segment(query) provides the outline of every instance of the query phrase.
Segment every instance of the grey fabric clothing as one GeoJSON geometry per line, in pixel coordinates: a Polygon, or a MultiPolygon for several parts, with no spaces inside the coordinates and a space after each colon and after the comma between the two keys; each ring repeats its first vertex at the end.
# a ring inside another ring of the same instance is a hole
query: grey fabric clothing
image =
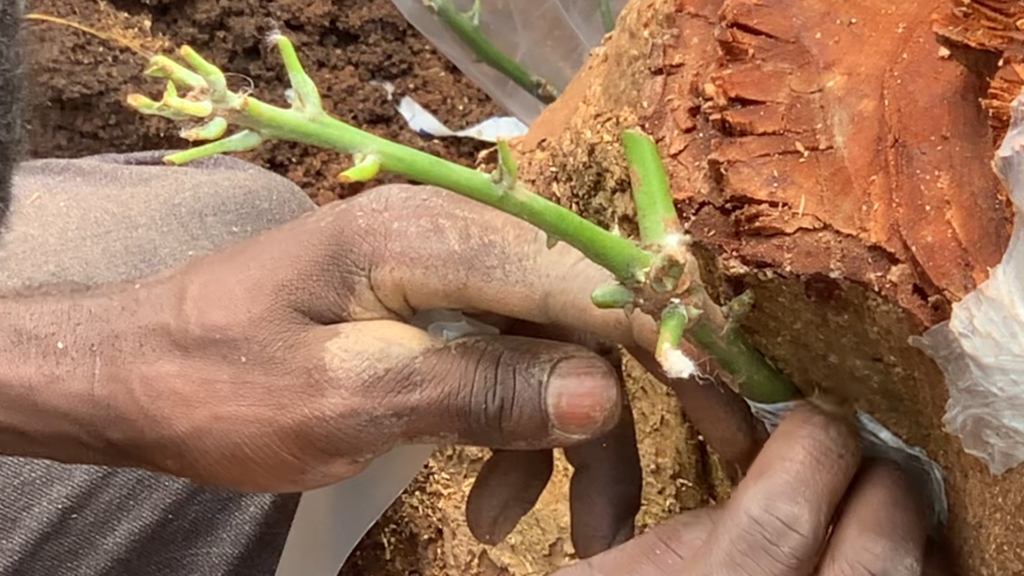
{"type": "MultiPolygon", "coordinates": [[[[235,159],[220,157],[180,167],[162,166],[159,152],[121,156],[111,155],[72,160],[42,160],[23,163],[15,172],[15,198],[0,240],[0,292],[10,293],[53,284],[93,285],[143,277],[259,233],[294,218],[315,207],[305,194],[286,179],[235,159]]],[[[298,495],[241,494],[196,486],[183,480],[143,471],[67,465],[23,458],[0,458],[0,574],[5,576],[104,575],[181,576],[273,575],[298,502],[298,495]]]]}

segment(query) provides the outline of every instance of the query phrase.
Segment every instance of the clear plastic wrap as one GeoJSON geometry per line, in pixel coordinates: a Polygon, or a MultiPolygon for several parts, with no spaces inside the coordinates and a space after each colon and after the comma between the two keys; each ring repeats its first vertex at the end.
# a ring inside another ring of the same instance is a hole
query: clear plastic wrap
{"type": "Polygon", "coordinates": [[[965,450],[983,460],[993,474],[1000,474],[1024,462],[1024,290],[1024,202],[1024,93],[1011,104],[1012,118],[1009,130],[996,154],[995,168],[1009,188],[1014,210],[1015,221],[1011,240],[1001,262],[991,270],[989,279],[953,307],[950,320],[933,327],[911,342],[932,357],[943,371],[949,393],[943,424],[949,432],[959,437],[965,450]]]}
{"type": "MultiPolygon", "coordinates": [[[[491,42],[534,74],[544,78],[561,90],[583,64],[591,48],[599,44],[605,34],[598,0],[482,0],[479,21],[480,30],[491,42]]],[[[464,73],[511,114],[529,125],[545,106],[541,102],[500,73],[478,61],[464,43],[440,21],[425,5],[423,0],[392,0],[405,18],[464,73]]],[[[627,0],[609,0],[609,6],[613,14],[619,14],[627,0]]],[[[467,12],[473,7],[473,0],[452,0],[456,7],[467,12]]]]}
{"type": "MultiPolygon", "coordinates": [[[[946,497],[944,480],[941,468],[935,461],[931,460],[923,449],[908,445],[872,417],[862,411],[857,411],[856,418],[864,456],[894,461],[900,465],[915,486],[922,490],[931,506],[931,520],[933,528],[945,524],[948,517],[948,502],[946,497]]],[[[752,411],[765,425],[770,432],[774,431],[782,420],[791,410],[800,405],[802,401],[787,402],[775,404],[762,404],[748,401],[752,411]]]]}

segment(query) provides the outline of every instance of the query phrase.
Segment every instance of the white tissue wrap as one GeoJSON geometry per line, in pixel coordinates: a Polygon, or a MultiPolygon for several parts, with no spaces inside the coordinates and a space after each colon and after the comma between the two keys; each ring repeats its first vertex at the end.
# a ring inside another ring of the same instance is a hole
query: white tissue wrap
{"type": "Polygon", "coordinates": [[[950,320],[933,327],[910,342],[932,357],[943,371],[949,393],[943,424],[947,431],[959,437],[965,451],[982,459],[993,474],[999,475],[1024,461],[1024,290],[1024,233],[1022,229],[1024,209],[1024,93],[1012,102],[1012,124],[995,157],[995,168],[1010,190],[1015,222],[1010,242],[1001,262],[991,270],[989,279],[953,306],[950,320]]]}

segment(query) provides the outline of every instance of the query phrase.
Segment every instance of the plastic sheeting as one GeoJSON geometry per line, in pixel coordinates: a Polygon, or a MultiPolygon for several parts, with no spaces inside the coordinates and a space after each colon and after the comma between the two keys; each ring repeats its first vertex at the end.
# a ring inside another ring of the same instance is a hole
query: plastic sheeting
{"type": "MultiPolygon", "coordinates": [[[[931,520],[933,528],[945,524],[948,517],[948,505],[942,471],[938,464],[929,458],[923,449],[906,444],[872,417],[862,411],[856,411],[856,421],[864,455],[868,457],[892,460],[900,465],[914,484],[922,489],[931,507],[931,520]]],[[[769,432],[774,431],[786,414],[799,405],[801,401],[772,404],[761,404],[748,401],[753,413],[764,423],[769,432]]]]}
{"type": "MultiPolygon", "coordinates": [[[[602,41],[604,30],[598,0],[482,0],[479,25],[482,32],[495,46],[514,58],[532,73],[545,79],[561,91],[582,66],[590,50],[602,41]]],[[[445,26],[421,0],[392,0],[396,6],[408,20],[465,74],[511,114],[529,125],[545,106],[541,102],[497,71],[478,61],[460,39],[445,26]]],[[[455,7],[467,12],[473,7],[473,0],[453,0],[455,7]]],[[[609,0],[613,14],[618,14],[626,4],[626,0],[609,0]]]]}
{"type": "Polygon", "coordinates": [[[950,320],[933,327],[911,342],[933,357],[944,373],[949,395],[943,422],[947,430],[960,438],[965,451],[982,459],[993,474],[1000,474],[1024,462],[1024,293],[1021,289],[1024,284],[1024,93],[1013,101],[1011,126],[995,156],[995,167],[1009,189],[1014,209],[1015,222],[1010,242],[1001,262],[991,270],[989,279],[953,306],[950,320]]]}

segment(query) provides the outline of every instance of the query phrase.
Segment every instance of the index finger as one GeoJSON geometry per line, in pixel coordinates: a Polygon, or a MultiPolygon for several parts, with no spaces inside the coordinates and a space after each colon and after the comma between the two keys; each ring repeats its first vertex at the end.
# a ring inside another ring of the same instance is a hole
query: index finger
{"type": "Polygon", "coordinates": [[[861,455],[857,432],[852,420],[827,414],[805,403],[788,415],[769,439],[728,503],[705,545],[694,559],[698,574],[746,574],[752,576],[807,576],[817,563],[829,526],[859,466],[861,455]]]}

